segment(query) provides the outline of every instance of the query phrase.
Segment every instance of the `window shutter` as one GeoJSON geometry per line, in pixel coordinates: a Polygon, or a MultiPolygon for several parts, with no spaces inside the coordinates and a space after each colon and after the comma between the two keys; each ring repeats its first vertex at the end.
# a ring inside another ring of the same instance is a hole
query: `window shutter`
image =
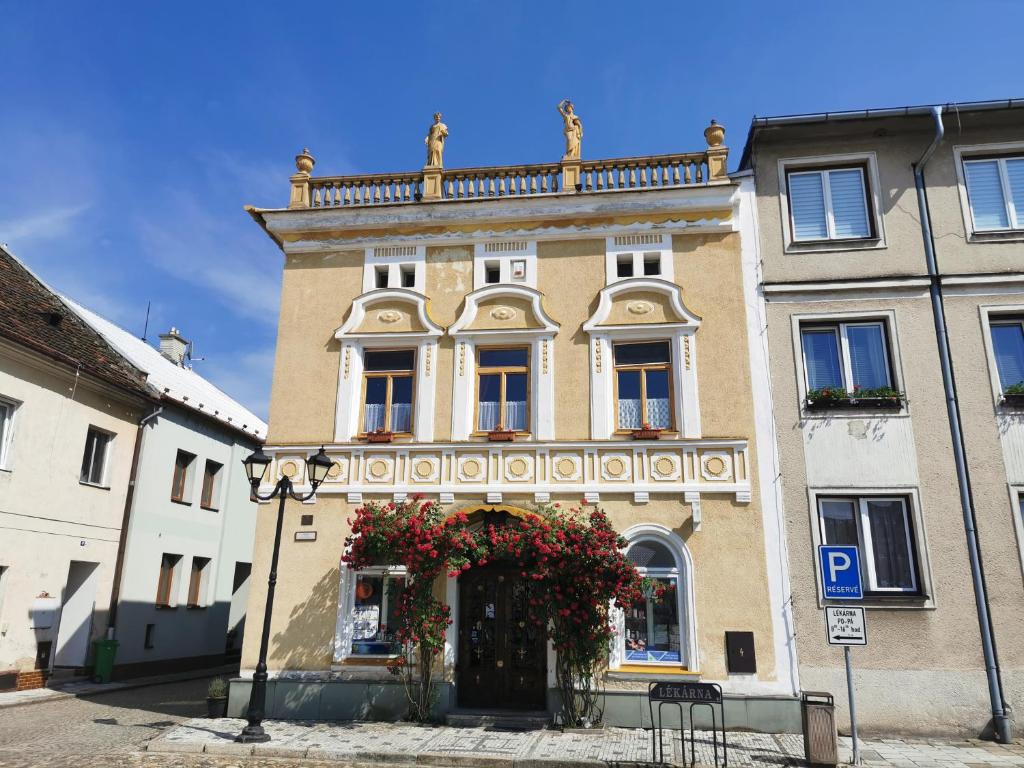
{"type": "Polygon", "coordinates": [[[1014,158],[1005,160],[1006,172],[1011,198],[1015,212],[1015,221],[1011,224],[1015,228],[1024,228],[1024,158],[1014,158]]]}
{"type": "Polygon", "coordinates": [[[789,175],[789,201],[793,222],[793,239],[797,241],[806,240],[823,240],[828,238],[828,234],[822,174],[816,173],[795,173],[789,175]]]}
{"type": "Polygon", "coordinates": [[[804,330],[802,335],[808,387],[811,391],[825,387],[844,388],[839,358],[839,352],[836,334],[831,330],[804,330]]]}
{"type": "Polygon", "coordinates": [[[863,172],[859,169],[831,170],[828,174],[834,226],[834,238],[863,238],[871,235],[867,212],[863,172]]]}
{"type": "Polygon", "coordinates": [[[1007,211],[1002,188],[997,160],[970,161],[964,164],[969,201],[976,230],[1004,229],[1008,227],[1007,211]]]}

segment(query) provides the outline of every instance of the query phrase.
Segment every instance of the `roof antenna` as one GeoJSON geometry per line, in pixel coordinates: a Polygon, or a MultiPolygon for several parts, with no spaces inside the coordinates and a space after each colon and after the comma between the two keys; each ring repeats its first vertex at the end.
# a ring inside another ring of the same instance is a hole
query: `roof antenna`
{"type": "Polygon", "coordinates": [[[147,305],[143,334],[140,339],[145,342],[147,341],[148,328],[148,324],[150,313],[150,308],[151,302],[148,300],[147,305]]]}

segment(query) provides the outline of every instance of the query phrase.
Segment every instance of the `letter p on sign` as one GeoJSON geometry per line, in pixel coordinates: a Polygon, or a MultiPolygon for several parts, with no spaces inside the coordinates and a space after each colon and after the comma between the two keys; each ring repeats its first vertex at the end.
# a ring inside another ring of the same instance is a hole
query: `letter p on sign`
{"type": "Polygon", "coordinates": [[[821,574],[823,598],[827,600],[859,600],[863,598],[860,574],[858,548],[853,546],[842,546],[824,545],[819,547],[819,565],[821,574]]]}

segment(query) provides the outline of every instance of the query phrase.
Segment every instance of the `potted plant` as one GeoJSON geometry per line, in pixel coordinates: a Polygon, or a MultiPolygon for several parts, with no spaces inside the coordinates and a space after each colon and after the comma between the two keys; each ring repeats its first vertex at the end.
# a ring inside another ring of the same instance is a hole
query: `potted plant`
{"type": "Polygon", "coordinates": [[[641,428],[633,430],[631,433],[632,438],[636,440],[655,440],[660,439],[661,428],[652,428],[650,424],[644,421],[641,428]]]}
{"type": "Polygon", "coordinates": [[[208,718],[221,718],[226,717],[227,709],[227,696],[228,690],[227,681],[222,677],[215,677],[209,682],[207,696],[208,718]]]}
{"type": "Polygon", "coordinates": [[[499,424],[497,427],[487,432],[488,440],[492,442],[512,442],[515,438],[515,430],[505,429],[504,425],[499,424]]]}
{"type": "Polygon", "coordinates": [[[852,393],[843,388],[835,387],[824,387],[811,390],[807,393],[806,406],[809,410],[838,409],[899,409],[906,398],[903,393],[891,387],[865,388],[856,385],[852,393]]]}
{"type": "Polygon", "coordinates": [[[1020,407],[1024,406],[1024,380],[1015,384],[1009,386],[1003,391],[1002,404],[1006,406],[1015,407],[1020,407]]]}
{"type": "Polygon", "coordinates": [[[389,443],[393,441],[393,433],[390,431],[386,431],[382,428],[378,428],[377,430],[367,433],[367,441],[373,443],[389,443]]]}

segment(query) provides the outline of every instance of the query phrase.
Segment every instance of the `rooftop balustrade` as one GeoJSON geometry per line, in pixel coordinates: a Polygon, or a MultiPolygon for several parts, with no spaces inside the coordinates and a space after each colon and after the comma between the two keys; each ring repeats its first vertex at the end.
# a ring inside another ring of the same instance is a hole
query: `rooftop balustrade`
{"type": "Polygon", "coordinates": [[[442,201],[491,199],[507,197],[533,197],[557,194],[581,194],[675,188],[720,183],[728,180],[727,167],[728,148],[722,145],[725,130],[713,121],[704,132],[708,145],[705,151],[600,160],[564,159],[556,163],[447,169],[430,165],[412,172],[315,177],[311,175],[315,160],[306,149],[296,157],[297,173],[292,176],[289,208],[338,208],[442,201]]]}

